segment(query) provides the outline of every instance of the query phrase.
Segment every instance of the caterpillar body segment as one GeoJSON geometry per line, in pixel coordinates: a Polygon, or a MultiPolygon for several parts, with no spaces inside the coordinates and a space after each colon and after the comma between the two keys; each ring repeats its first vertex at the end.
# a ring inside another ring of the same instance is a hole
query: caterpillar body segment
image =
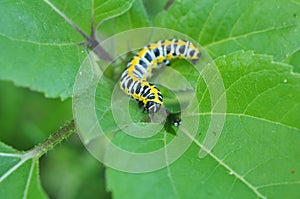
{"type": "Polygon", "coordinates": [[[126,68],[121,76],[120,85],[121,89],[125,91],[125,93],[131,96],[139,102],[139,104],[144,106],[144,110],[151,114],[158,112],[163,104],[163,97],[159,89],[154,85],[146,80],[152,76],[152,70],[159,67],[163,65],[170,65],[170,60],[177,58],[189,60],[193,63],[195,63],[199,60],[200,54],[200,50],[194,45],[191,42],[179,39],[173,39],[171,40],[163,40],[150,44],[146,46],[135,55],[128,63],[126,68]]]}

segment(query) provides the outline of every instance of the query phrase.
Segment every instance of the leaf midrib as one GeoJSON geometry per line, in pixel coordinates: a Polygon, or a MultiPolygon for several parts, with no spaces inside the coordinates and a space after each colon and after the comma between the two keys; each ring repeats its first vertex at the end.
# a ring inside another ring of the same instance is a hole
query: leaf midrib
{"type": "Polygon", "coordinates": [[[0,32],[0,36],[1,36],[12,41],[16,42],[29,43],[34,45],[43,46],[55,46],[59,47],[66,46],[79,46],[77,45],[81,42],[73,42],[57,43],[53,42],[49,43],[45,42],[40,42],[29,40],[19,39],[11,37],[8,36],[1,33],[0,32]]]}
{"type": "Polygon", "coordinates": [[[205,48],[209,48],[216,45],[229,41],[236,40],[245,37],[251,36],[257,34],[264,33],[275,30],[279,30],[287,28],[298,27],[300,27],[300,25],[298,24],[288,24],[290,25],[281,26],[277,27],[275,26],[268,28],[254,31],[243,34],[239,34],[241,35],[227,37],[227,38],[216,41],[213,42],[203,46],[205,48]]]}

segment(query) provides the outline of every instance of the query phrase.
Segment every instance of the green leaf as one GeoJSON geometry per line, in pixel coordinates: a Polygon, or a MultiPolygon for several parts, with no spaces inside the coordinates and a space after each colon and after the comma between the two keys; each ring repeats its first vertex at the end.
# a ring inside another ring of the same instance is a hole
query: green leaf
{"type": "Polygon", "coordinates": [[[8,199],[29,198],[48,198],[41,187],[39,177],[39,168],[38,159],[34,157],[37,155],[31,152],[24,153],[19,152],[12,148],[0,142],[0,193],[1,197],[8,199]]]}
{"type": "MultiPolygon", "coordinates": [[[[109,189],[113,191],[115,198],[192,198],[196,196],[206,198],[250,198],[254,197],[269,198],[299,198],[299,149],[298,144],[300,140],[299,135],[299,75],[291,73],[291,66],[275,62],[270,57],[246,52],[232,53],[242,49],[251,50],[257,53],[272,55],[276,61],[283,61],[299,67],[299,1],[279,1],[275,0],[259,1],[199,1],[188,0],[175,2],[168,11],[161,10],[153,25],[182,31],[192,37],[205,47],[215,59],[222,75],[226,89],[227,109],[225,126],[216,146],[204,159],[199,159],[198,154],[212,115],[211,111],[210,94],[205,85],[205,81],[191,76],[191,82],[196,82],[201,113],[199,135],[192,145],[178,161],[164,169],[152,173],[131,175],[108,169],[107,174],[109,189]]],[[[0,79],[13,81],[18,85],[28,87],[33,90],[43,92],[46,96],[66,98],[71,96],[74,80],[79,66],[85,56],[84,47],[77,44],[86,40],[67,22],[70,18],[86,35],[90,35],[91,19],[94,12],[95,24],[105,21],[98,28],[108,35],[120,31],[152,24],[153,15],[145,13],[149,10],[149,3],[144,9],[141,1],[136,1],[128,13],[124,13],[133,5],[133,0],[105,1],[94,1],[94,9],[91,1],[38,1],[27,1],[9,0],[1,3],[0,10],[2,14],[0,21],[0,46],[4,49],[0,53],[0,79]],[[117,19],[106,20],[124,14],[117,19]]],[[[13,194],[12,198],[24,197],[24,189],[29,198],[42,198],[46,197],[40,187],[38,180],[38,163],[30,153],[20,153],[4,145],[0,145],[1,173],[0,195],[13,194]],[[20,163],[18,169],[10,170],[20,163]],[[14,171],[10,175],[6,175],[9,170],[14,171]]],[[[112,89],[111,83],[97,92],[99,103],[97,112],[100,123],[104,124],[106,132],[114,136],[113,142],[131,151],[149,151],[163,147],[175,136],[163,132],[146,142],[141,139],[134,139],[122,133],[111,118],[109,95],[112,89]]],[[[137,113],[136,102],[130,101],[130,113],[135,121],[140,121],[145,114],[137,113]]],[[[183,73],[189,74],[188,70],[183,69],[183,73]]],[[[141,128],[146,123],[140,122],[141,128]]]]}
{"type": "Polygon", "coordinates": [[[169,1],[170,0],[155,0],[147,1],[149,0],[144,0],[142,1],[149,18],[152,22],[156,17],[158,13],[159,14],[164,8],[165,10],[165,7],[169,1]]]}
{"type": "Polygon", "coordinates": [[[121,0],[112,2],[107,0],[95,1],[95,9],[92,9],[91,1],[82,0],[74,2],[69,0],[67,1],[29,1],[10,0],[1,3],[0,10],[3,16],[0,20],[0,45],[1,49],[0,56],[0,79],[13,81],[17,85],[27,87],[33,90],[43,92],[48,97],[60,97],[64,99],[72,96],[72,89],[77,71],[81,63],[85,56],[84,47],[78,44],[86,40],[69,23],[75,23],[82,32],[89,36],[90,33],[92,10],[95,16],[95,22],[97,23],[102,20],[118,15],[129,9],[133,1],[127,1],[121,0]]]}
{"type": "MultiPolygon", "coordinates": [[[[118,171],[111,168],[107,169],[107,177],[108,189],[112,191],[115,198],[220,198],[299,198],[300,178],[299,166],[300,156],[300,148],[298,144],[300,140],[300,113],[300,76],[291,72],[291,66],[273,61],[271,57],[263,55],[257,55],[250,52],[242,51],[220,57],[216,61],[225,85],[227,101],[226,121],[221,136],[212,151],[203,159],[199,159],[199,151],[202,146],[201,142],[204,138],[213,114],[219,114],[210,112],[211,106],[201,109],[200,126],[197,137],[187,151],[179,159],[169,166],[155,172],[139,174],[131,174],[118,171]]],[[[145,141],[132,138],[124,133],[117,133],[113,140],[116,145],[123,147],[127,150],[134,151],[153,150],[166,145],[173,136],[162,132],[150,140],[145,141]]],[[[207,106],[209,99],[209,93],[206,87],[202,85],[203,81],[199,80],[198,89],[200,107],[207,106]]],[[[186,128],[184,122],[181,128],[186,128]]]]}
{"type": "Polygon", "coordinates": [[[101,21],[106,19],[115,17],[120,15],[127,11],[132,5],[134,1],[135,0],[120,0],[116,1],[102,0],[97,0],[99,1],[95,1],[94,9],[95,15],[95,21],[97,22],[101,22],[101,21]]]}
{"type": "Polygon", "coordinates": [[[299,73],[300,73],[300,50],[297,51],[288,57],[287,58],[285,61],[287,63],[293,66],[293,71],[299,73]]]}
{"type": "Polygon", "coordinates": [[[298,121],[300,115],[298,111],[300,107],[299,101],[298,100],[300,96],[299,90],[300,86],[299,82],[300,78],[299,74],[292,74],[292,67],[278,62],[273,62],[271,57],[259,55],[253,55],[252,52],[241,52],[231,55],[229,55],[225,58],[219,58],[215,61],[223,75],[223,80],[226,88],[227,88],[226,92],[228,103],[227,108],[227,112],[232,113],[244,114],[257,117],[262,118],[295,128],[300,130],[300,124],[298,121]]]}
{"type": "Polygon", "coordinates": [[[156,17],[155,25],[180,31],[190,36],[199,42],[214,58],[226,54],[239,50],[253,50],[255,53],[273,55],[275,60],[282,60],[299,49],[300,37],[300,5],[299,1],[280,1],[276,0],[256,1],[231,0],[221,1],[217,0],[213,1],[207,1],[187,0],[185,1],[176,1],[167,12],[162,12],[156,17]]]}
{"type": "Polygon", "coordinates": [[[142,0],[136,0],[130,10],[127,12],[117,17],[110,19],[107,20],[98,26],[98,30],[101,34],[105,34],[106,36],[113,35],[119,32],[124,31],[131,29],[148,26],[150,25],[150,21],[149,21],[147,13],[142,2],[142,0]]]}

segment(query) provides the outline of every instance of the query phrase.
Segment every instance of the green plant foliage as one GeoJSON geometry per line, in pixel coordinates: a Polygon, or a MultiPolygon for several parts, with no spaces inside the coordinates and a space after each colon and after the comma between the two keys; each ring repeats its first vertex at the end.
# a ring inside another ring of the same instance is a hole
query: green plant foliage
{"type": "Polygon", "coordinates": [[[71,100],[66,100],[63,102],[59,99],[46,99],[41,93],[33,92],[27,89],[17,87],[10,82],[1,81],[0,84],[0,91],[1,95],[0,104],[0,124],[1,128],[0,139],[3,142],[8,143],[18,150],[28,150],[33,146],[45,140],[50,134],[50,133],[55,131],[59,126],[64,124],[66,120],[72,120],[72,110],[70,110],[71,100]]]}
{"type": "MultiPolygon", "coordinates": [[[[218,143],[209,155],[203,159],[198,158],[200,147],[199,142],[204,138],[212,112],[203,112],[200,122],[201,126],[198,139],[180,159],[170,166],[159,171],[145,174],[128,174],[109,169],[107,170],[108,186],[116,198],[154,198],[163,196],[163,198],[193,198],[193,196],[211,198],[221,198],[225,196],[231,198],[253,198],[257,197],[266,198],[299,198],[298,194],[300,174],[294,172],[298,166],[300,149],[297,145],[300,140],[299,133],[300,129],[299,122],[300,116],[299,112],[300,106],[300,75],[291,73],[291,67],[281,63],[273,62],[270,56],[256,55],[251,52],[240,51],[217,59],[216,63],[219,67],[226,88],[227,104],[226,123],[218,143]]],[[[156,147],[160,141],[160,146],[164,145],[163,135],[161,140],[152,145],[147,142],[147,148],[156,147]]],[[[131,143],[129,148],[142,148],[142,144],[135,141],[131,143]]],[[[123,144],[127,136],[118,135],[119,145],[123,144]]],[[[209,97],[204,94],[200,101],[200,106],[209,97]]],[[[208,92],[203,89],[203,93],[208,92]]]]}
{"type": "MultiPolygon", "coordinates": [[[[200,111],[190,117],[200,116],[200,125],[193,143],[183,155],[171,165],[154,172],[138,174],[125,173],[110,168],[106,169],[106,181],[107,189],[115,199],[166,198],[299,198],[300,178],[300,122],[300,50],[300,0],[281,1],[277,0],[254,1],[214,0],[184,0],[166,1],[118,0],[114,1],[102,0],[88,1],[84,0],[74,1],[45,0],[41,1],[23,0],[9,0],[0,3],[0,48],[0,79],[14,82],[18,86],[27,87],[34,91],[42,92],[47,97],[66,99],[72,97],[73,84],[80,65],[86,56],[87,48],[83,45],[91,35],[93,21],[101,39],[122,31],[145,26],[155,26],[179,31],[193,38],[213,57],[223,79],[227,104],[225,125],[220,138],[211,152],[200,160],[199,155],[212,115],[211,98],[205,81],[180,61],[174,61],[172,66],[182,74],[196,87],[200,111]],[[172,3],[165,8],[167,2],[172,3]]],[[[0,142],[0,198],[47,198],[40,184],[38,154],[30,150],[26,152],[20,152],[0,142]]],[[[118,83],[116,78],[112,78],[97,89],[96,106],[99,122],[113,139],[114,144],[118,145],[129,151],[148,152],[166,146],[175,135],[163,131],[146,141],[125,135],[111,118],[110,97],[114,84],[118,83]]],[[[143,127],[145,114],[139,113],[135,102],[130,101],[129,108],[134,121],[143,127]]],[[[72,193],[59,195],[72,198],[79,191],[74,189],[72,193]]],[[[65,158],[57,158],[54,162],[60,163],[65,158]]],[[[118,76],[112,70],[107,76],[118,76]]],[[[74,158],[74,154],[66,152],[74,158]]]]}
{"type": "MultiPolygon", "coordinates": [[[[47,4],[48,0],[40,1],[27,1],[11,0],[1,4],[0,11],[3,16],[0,20],[0,43],[2,49],[0,53],[0,79],[13,81],[16,85],[28,87],[33,90],[43,92],[48,97],[60,97],[64,99],[72,96],[72,88],[75,78],[78,69],[85,56],[84,46],[79,44],[86,41],[71,25],[67,23],[66,19],[55,10],[47,4]]],[[[81,28],[86,35],[90,35],[92,8],[91,1],[82,0],[80,1],[59,1],[51,2],[54,7],[59,10],[81,28]]],[[[95,1],[95,7],[94,12],[96,25],[100,21],[121,14],[131,6],[132,1],[127,1],[121,0],[112,2],[104,0],[100,1],[95,1]],[[108,11],[105,14],[104,10],[108,11]]]]}
{"type": "Polygon", "coordinates": [[[38,160],[34,154],[30,152],[25,153],[21,153],[10,147],[0,142],[0,171],[1,175],[0,180],[0,193],[1,197],[9,199],[24,198],[47,198],[40,184],[39,175],[39,171],[38,160]]]}
{"type": "Polygon", "coordinates": [[[127,12],[120,16],[106,20],[97,27],[99,31],[107,36],[115,34],[118,32],[124,31],[136,28],[143,27],[151,25],[151,22],[149,21],[147,13],[143,4],[141,0],[136,0],[131,9],[127,12]]]}
{"type": "Polygon", "coordinates": [[[292,65],[293,67],[293,71],[299,73],[300,73],[300,50],[298,50],[286,59],[285,62],[292,65]]]}
{"type": "Polygon", "coordinates": [[[50,198],[76,199],[89,198],[109,198],[109,193],[106,192],[105,186],[104,167],[95,159],[89,153],[80,142],[77,135],[73,134],[68,141],[60,146],[52,150],[46,157],[42,158],[40,175],[43,187],[48,194],[50,198]]]}
{"type": "Polygon", "coordinates": [[[299,1],[280,1],[276,0],[258,1],[245,1],[241,0],[237,1],[233,0],[219,1],[220,0],[210,1],[187,0],[185,1],[175,1],[174,5],[166,12],[162,12],[157,16],[155,25],[177,30],[185,33],[192,37],[207,49],[211,56],[216,57],[221,56],[240,49],[249,50],[253,50],[257,53],[273,55],[275,60],[283,60],[288,56],[294,53],[299,47],[300,33],[299,35],[300,27],[299,25],[300,21],[299,1]]]}
{"type": "Polygon", "coordinates": [[[116,17],[125,12],[131,7],[134,0],[119,0],[115,1],[101,0],[96,0],[98,1],[94,1],[94,16],[96,24],[98,24],[97,23],[110,18],[116,17]]]}

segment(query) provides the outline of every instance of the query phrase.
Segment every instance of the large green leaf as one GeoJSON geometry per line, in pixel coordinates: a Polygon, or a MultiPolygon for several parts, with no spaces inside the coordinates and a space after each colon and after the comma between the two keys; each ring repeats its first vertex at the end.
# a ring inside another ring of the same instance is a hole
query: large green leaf
{"type": "MultiPolygon", "coordinates": [[[[273,55],[276,60],[286,60],[286,56],[298,61],[296,52],[299,47],[299,5],[293,1],[288,2],[268,1],[263,2],[203,1],[176,1],[168,11],[163,11],[156,18],[155,25],[174,29],[185,33],[192,37],[205,47],[212,56],[217,59],[216,63],[221,71],[226,90],[227,104],[226,122],[220,138],[217,144],[211,153],[202,160],[197,157],[211,118],[210,95],[203,80],[199,80],[197,93],[200,99],[201,118],[200,122],[199,137],[184,155],[177,161],[166,169],[144,174],[128,174],[111,169],[107,170],[108,188],[112,191],[115,198],[193,198],[221,198],[225,197],[240,198],[266,198],[299,197],[297,190],[299,186],[299,175],[296,171],[299,151],[297,144],[299,137],[299,91],[300,80],[298,75],[292,74],[290,66],[274,62],[271,57],[263,55],[255,55],[251,52],[241,52],[230,54],[235,51],[243,49],[250,49],[257,53],[273,55]]],[[[97,94],[97,113],[101,123],[107,133],[116,133],[113,140],[116,145],[122,146],[125,150],[143,152],[161,148],[169,142],[171,135],[162,133],[149,140],[145,141],[133,138],[116,129],[115,121],[111,120],[111,112],[106,108],[110,106],[111,99],[104,96],[110,95],[111,86],[103,87],[97,94]]],[[[135,19],[124,19],[120,17],[120,26],[116,26],[116,20],[107,21],[106,27],[112,27],[110,32],[118,32],[127,28],[135,19]]],[[[139,117],[134,101],[129,111],[133,110],[132,117],[139,117]]],[[[186,73],[187,69],[180,72],[186,73]]]]}
{"type": "MultiPolygon", "coordinates": [[[[200,126],[197,137],[186,153],[174,163],[167,167],[158,171],[142,174],[129,174],[111,169],[107,169],[108,188],[113,192],[114,198],[255,198],[299,198],[300,178],[299,167],[300,155],[300,148],[298,144],[300,140],[300,113],[300,76],[291,73],[291,66],[274,62],[270,57],[242,51],[218,58],[216,62],[222,75],[226,91],[227,105],[226,122],[216,146],[204,159],[199,159],[199,151],[202,146],[201,141],[205,136],[212,114],[207,107],[201,111],[200,126]]],[[[122,133],[115,134],[114,142],[128,150],[149,151],[165,145],[172,136],[160,134],[149,141],[140,141],[122,133]]],[[[204,85],[199,85],[200,89],[198,93],[202,95],[199,100],[200,107],[206,105],[210,97],[204,85]]],[[[183,124],[182,128],[188,127],[183,124]]]]}
{"type": "MultiPolygon", "coordinates": [[[[85,55],[83,47],[77,44],[86,40],[73,28],[66,21],[54,8],[59,10],[79,27],[88,36],[90,32],[92,11],[94,11],[95,23],[120,15],[129,9],[134,1],[95,1],[93,10],[91,1],[78,1],[74,2],[68,1],[54,1],[50,3],[53,7],[49,6],[46,0],[38,2],[12,0],[1,3],[1,12],[3,16],[0,20],[1,47],[6,50],[1,51],[1,69],[0,78],[6,80],[12,80],[18,85],[29,87],[33,90],[44,92],[46,96],[67,98],[71,96],[73,81],[78,68],[85,55]]],[[[167,10],[158,15],[154,25],[175,29],[184,32],[196,39],[209,50],[212,56],[216,57],[240,49],[250,49],[260,53],[274,55],[276,60],[282,60],[293,55],[299,48],[299,3],[293,1],[287,2],[276,1],[238,2],[229,1],[211,2],[213,1],[188,1],[176,2],[167,10]],[[272,42],[268,42],[271,37],[272,42]]],[[[132,10],[130,16],[123,15],[119,23],[115,21],[113,25],[102,26],[103,32],[111,32],[109,27],[114,27],[116,32],[133,27],[149,25],[141,21],[146,15],[141,14],[145,12],[142,5],[132,10]]],[[[150,11],[151,4],[145,3],[150,11]]],[[[298,52],[293,59],[298,59],[298,52]]]]}
{"type": "Polygon", "coordinates": [[[264,1],[258,0],[257,1],[229,0],[224,1],[220,0],[209,1],[187,0],[185,1],[176,1],[167,12],[163,12],[157,16],[155,25],[173,29],[183,32],[196,40],[208,50],[212,57],[216,57],[242,49],[255,51],[256,53],[273,55],[276,60],[283,60],[288,56],[299,50],[300,36],[300,2],[291,0],[287,1],[269,0],[264,1]]]}
{"type": "Polygon", "coordinates": [[[112,2],[107,0],[95,1],[94,3],[95,9],[93,9],[91,1],[51,1],[46,0],[42,1],[31,1],[10,0],[1,3],[0,10],[2,16],[0,20],[0,45],[1,49],[0,58],[0,79],[13,81],[18,85],[28,87],[33,90],[42,92],[49,97],[57,97],[66,98],[72,96],[72,89],[76,73],[81,63],[85,56],[84,47],[78,44],[86,40],[66,21],[74,22],[86,35],[90,35],[92,11],[95,17],[95,24],[103,20],[120,14],[130,8],[133,0],[126,1],[122,0],[112,2]]]}
{"type": "Polygon", "coordinates": [[[7,146],[0,142],[0,194],[2,198],[10,199],[27,198],[47,198],[40,184],[39,175],[39,165],[37,157],[36,159],[36,154],[31,151],[26,153],[22,153],[15,150],[7,146]]]}
{"type": "MultiPolygon", "coordinates": [[[[299,76],[291,73],[291,68],[284,64],[273,62],[271,58],[264,55],[255,55],[249,52],[231,53],[241,49],[252,50],[257,53],[273,55],[275,60],[289,63],[299,66],[299,1],[278,1],[274,0],[260,1],[187,1],[175,1],[168,11],[162,11],[157,17],[153,25],[174,29],[185,33],[197,40],[215,58],[224,80],[228,105],[225,126],[216,146],[204,159],[198,159],[198,153],[211,117],[210,97],[203,80],[199,78],[198,91],[201,114],[199,136],[187,152],[177,161],[169,167],[152,173],[132,175],[109,169],[107,173],[108,186],[116,198],[154,198],[194,198],[195,196],[209,198],[240,197],[298,198],[299,180],[299,138],[299,76]]],[[[83,47],[77,44],[86,40],[60,15],[66,16],[74,22],[88,36],[90,31],[92,11],[94,11],[95,23],[123,14],[118,20],[107,20],[100,29],[105,33],[112,34],[133,27],[148,25],[147,14],[140,1],[137,1],[129,12],[124,14],[130,7],[133,1],[95,1],[93,10],[91,1],[38,1],[25,1],[9,0],[1,3],[0,9],[2,14],[0,21],[0,45],[3,49],[0,54],[0,79],[13,81],[18,85],[29,87],[33,90],[44,92],[46,96],[67,98],[71,96],[73,84],[78,67],[85,56],[83,47]]],[[[117,134],[113,141],[131,150],[143,150],[147,151],[164,146],[173,135],[160,133],[152,142],[146,142],[117,134]]],[[[17,176],[18,180],[11,181],[7,184],[9,177],[1,177],[1,197],[8,190],[23,190],[19,187],[25,187],[24,177],[30,170],[37,176],[37,162],[32,157],[21,163],[20,169],[8,176],[17,176]]],[[[10,159],[0,162],[4,164],[4,174],[14,165],[13,161],[19,162],[28,155],[9,150],[3,145],[2,157],[10,159]]],[[[98,115],[106,125],[109,134],[115,122],[109,119],[109,110],[102,115],[100,110],[98,115]]],[[[108,94],[99,92],[99,109],[109,107],[110,101],[108,94]]],[[[31,187],[38,192],[36,198],[44,195],[34,179],[33,183],[27,183],[31,194],[31,187]]],[[[131,111],[135,114],[135,103],[131,103],[131,111]]],[[[143,114],[136,114],[138,119],[143,114]]]]}

